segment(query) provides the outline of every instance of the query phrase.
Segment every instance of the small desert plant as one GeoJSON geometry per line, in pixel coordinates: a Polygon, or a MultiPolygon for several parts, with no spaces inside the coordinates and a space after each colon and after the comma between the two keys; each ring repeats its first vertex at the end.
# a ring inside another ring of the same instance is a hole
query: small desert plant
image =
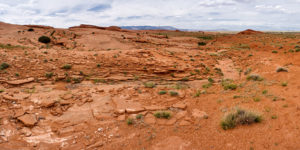
{"type": "Polygon", "coordinates": [[[138,114],[137,116],[136,114],[136,119],[142,119],[143,115],[142,114],[138,114]]]}
{"type": "Polygon", "coordinates": [[[126,122],[127,124],[128,125],[132,125],[134,120],[132,118],[128,118],[126,122]]]}
{"type": "Polygon", "coordinates": [[[282,81],[281,86],[285,86],[284,87],[288,85],[288,83],[287,82],[283,82],[282,81]]]}
{"type": "Polygon", "coordinates": [[[0,70],[3,70],[9,68],[10,65],[9,64],[4,62],[4,64],[3,62],[0,66],[0,70]]]}
{"type": "Polygon", "coordinates": [[[237,87],[237,85],[231,82],[234,82],[231,80],[226,79],[228,80],[224,80],[222,81],[222,85],[225,91],[226,90],[235,90],[237,87]]]}
{"type": "Polygon", "coordinates": [[[47,44],[51,42],[51,39],[49,37],[45,36],[40,36],[42,37],[39,37],[38,41],[42,43],[47,44]]]}
{"type": "Polygon", "coordinates": [[[288,69],[283,67],[278,67],[276,70],[276,72],[288,72],[288,69]]]}
{"type": "Polygon", "coordinates": [[[260,81],[264,80],[263,79],[260,75],[254,74],[247,76],[247,80],[260,81]]]}
{"type": "Polygon", "coordinates": [[[224,130],[231,129],[237,126],[238,125],[248,125],[253,123],[257,123],[262,121],[262,116],[259,114],[254,112],[239,108],[236,108],[231,112],[225,115],[221,121],[221,126],[224,130]]]}
{"type": "Polygon", "coordinates": [[[159,91],[158,93],[159,95],[163,95],[167,93],[167,91],[159,91]]]}
{"type": "Polygon", "coordinates": [[[47,72],[49,73],[45,73],[45,77],[50,78],[53,76],[53,72],[47,72]]]}
{"type": "Polygon", "coordinates": [[[153,82],[147,82],[143,84],[145,85],[144,86],[147,88],[153,88],[157,85],[153,82]]]}
{"type": "Polygon", "coordinates": [[[67,70],[68,70],[72,68],[72,65],[68,64],[66,64],[61,68],[67,70]]]}
{"type": "Polygon", "coordinates": [[[212,86],[212,83],[208,83],[203,85],[202,84],[202,88],[205,88],[206,89],[212,86]]]}
{"type": "Polygon", "coordinates": [[[277,53],[279,52],[275,50],[273,51],[271,52],[273,53],[277,53]]]}
{"type": "Polygon", "coordinates": [[[261,99],[258,97],[254,97],[256,98],[253,98],[254,103],[255,102],[259,102],[261,99]]]}
{"type": "Polygon", "coordinates": [[[4,92],[4,89],[0,89],[0,93],[4,92]]]}
{"type": "Polygon", "coordinates": [[[268,90],[264,90],[263,89],[262,94],[267,94],[268,92],[268,90]]]}
{"type": "Polygon", "coordinates": [[[171,117],[171,113],[167,111],[158,111],[153,114],[156,118],[162,118],[169,119],[171,117]]]}
{"type": "Polygon", "coordinates": [[[178,94],[179,93],[175,91],[171,91],[169,92],[171,96],[177,96],[178,94]]]}

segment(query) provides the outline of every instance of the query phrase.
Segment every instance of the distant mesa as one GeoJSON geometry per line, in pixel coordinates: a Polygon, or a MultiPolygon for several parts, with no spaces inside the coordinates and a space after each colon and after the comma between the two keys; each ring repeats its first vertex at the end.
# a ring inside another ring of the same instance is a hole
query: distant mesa
{"type": "Polygon", "coordinates": [[[247,29],[247,30],[240,32],[237,34],[246,35],[259,34],[263,33],[264,32],[256,31],[251,29],[247,29]]]}
{"type": "Polygon", "coordinates": [[[92,25],[84,24],[80,24],[82,25],[70,27],[69,29],[82,28],[91,28],[104,30],[117,31],[122,31],[122,29],[121,28],[117,26],[103,27],[92,25]]]}
{"type": "Polygon", "coordinates": [[[171,26],[121,26],[122,29],[133,30],[175,30],[173,31],[180,30],[171,26]]]}
{"type": "Polygon", "coordinates": [[[27,27],[32,28],[36,28],[49,29],[54,29],[54,28],[50,26],[38,25],[24,25],[27,27]]]}

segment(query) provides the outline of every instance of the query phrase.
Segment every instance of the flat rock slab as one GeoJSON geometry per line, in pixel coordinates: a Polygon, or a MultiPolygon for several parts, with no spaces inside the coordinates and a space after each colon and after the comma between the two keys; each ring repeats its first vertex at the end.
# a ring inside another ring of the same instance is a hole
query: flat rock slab
{"type": "Polygon", "coordinates": [[[220,60],[218,61],[219,65],[215,66],[221,69],[223,74],[224,74],[224,79],[230,79],[234,80],[239,78],[239,74],[237,70],[235,68],[233,61],[230,59],[223,59],[225,60],[220,60]]]}
{"type": "Polygon", "coordinates": [[[32,78],[23,79],[21,80],[7,81],[5,82],[12,85],[21,85],[26,83],[30,83],[30,82],[34,81],[34,78],[30,77],[32,78]]]}
{"type": "Polygon", "coordinates": [[[170,137],[169,137],[162,141],[156,144],[151,148],[154,150],[187,150],[191,148],[187,148],[192,144],[188,141],[186,141],[181,138],[177,136],[172,136],[170,137]]]}
{"type": "Polygon", "coordinates": [[[18,121],[19,120],[26,126],[34,126],[37,122],[36,116],[33,114],[25,114],[25,115],[18,117],[18,121]]]}
{"type": "Polygon", "coordinates": [[[208,117],[207,113],[203,111],[201,111],[197,109],[193,109],[192,114],[192,116],[196,119],[207,119],[208,117]]]}

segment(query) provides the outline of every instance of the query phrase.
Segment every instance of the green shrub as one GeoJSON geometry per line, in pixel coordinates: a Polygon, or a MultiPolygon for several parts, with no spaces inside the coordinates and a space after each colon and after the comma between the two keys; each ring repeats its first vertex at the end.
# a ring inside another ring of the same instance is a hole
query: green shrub
{"type": "Polygon", "coordinates": [[[45,36],[40,36],[42,37],[39,37],[38,41],[42,43],[47,44],[51,42],[51,39],[49,37],[45,36]]]}
{"type": "Polygon", "coordinates": [[[226,80],[222,80],[222,85],[225,91],[226,90],[235,90],[237,87],[237,85],[231,82],[233,82],[233,81],[228,79],[226,80]]]}
{"type": "Polygon", "coordinates": [[[4,62],[4,64],[3,62],[0,66],[0,70],[3,70],[9,68],[11,66],[9,64],[4,62]]]}
{"type": "Polygon", "coordinates": [[[66,64],[61,68],[67,70],[68,70],[72,68],[72,65],[68,64],[66,64]]]}
{"type": "Polygon", "coordinates": [[[280,84],[284,87],[288,85],[288,83],[287,82],[283,82],[280,84]]]}
{"type": "Polygon", "coordinates": [[[158,111],[153,114],[156,118],[160,118],[169,119],[171,117],[171,113],[167,111],[158,111]]]}
{"type": "Polygon", "coordinates": [[[178,92],[174,91],[171,91],[169,92],[171,96],[178,96],[178,92]]]}
{"type": "Polygon", "coordinates": [[[159,95],[163,95],[167,93],[167,91],[159,91],[158,93],[159,95]]]}
{"type": "Polygon", "coordinates": [[[276,70],[276,72],[288,72],[288,69],[283,67],[278,67],[276,70]]]}
{"type": "Polygon", "coordinates": [[[136,119],[140,119],[144,116],[142,114],[138,114],[137,116],[136,114],[136,119]]]}
{"type": "Polygon", "coordinates": [[[45,73],[45,77],[50,78],[53,76],[53,72],[47,72],[49,73],[45,73]]]}
{"type": "Polygon", "coordinates": [[[276,50],[272,51],[272,53],[278,53],[278,51],[274,51],[276,50]]]}
{"type": "Polygon", "coordinates": [[[231,112],[227,114],[222,118],[221,122],[221,126],[224,130],[231,129],[237,126],[238,125],[248,125],[253,123],[257,123],[262,121],[262,117],[260,114],[250,111],[244,109],[236,108],[231,112]]]}
{"type": "Polygon", "coordinates": [[[126,122],[127,124],[128,125],[132,125],[134,120],[132,118],[128,118],[126,122]]]}

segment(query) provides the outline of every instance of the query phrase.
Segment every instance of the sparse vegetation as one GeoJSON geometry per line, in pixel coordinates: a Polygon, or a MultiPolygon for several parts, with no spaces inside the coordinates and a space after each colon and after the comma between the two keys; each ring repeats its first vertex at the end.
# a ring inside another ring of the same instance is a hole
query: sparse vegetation
{"type": "Polygon", "coordinates": [[[163,95],[167,93],[167,91],[159,91],[158,93],[159,95],[163,95]]]}
{"type": "Polygon", "coordinates": [[[153,82],[148,82],[144,83],[145,88],[153,88],[157,85],[153,82]]]}
{"type": "Polygon", "coordinates": [[[171,96],[178,96],[179,95],[178,92],[174,91],[171,91],[169,92],[171,96]]]}
{"type": "Polygon", "coordinates": [[[247,78],[248,82],[250,80],[256,81],[260,81],[264,80],[261,76],[256,74],[254,74],[247,76],[247,78]]]}
{"type": "Polygon", "coordinates": [[[171,113],[167,111],[158,111],[153,114],[156,118],[160,118],[169,119],[171,117],[171,113]]]}
{"type": "Polygon", "coordinates": [[[221,126],[224,130],[231,129],[237,126],[238,125],[249,125],[255,123],[261,122],[262,121],[262,117],[260,114],[244,109],[239,108],[235,108],[232,112],[230,112],[224,116],[222,120],[221,121],[221,126]]]}
{"type": "Polygon", "coordinates": [[[72,68],[72,65],[68,64],[65,64],[62,68],[62,69],[69,70],[72,68]]]}
{"type": "Polygon", "coordinates": [[[53,72],[47,72],[49,73],[45,73],[45,77],[50,78],[53,76],[53,72]]]}
{"type": "Polygon", "coordinates": [[[128,118],[126,121],[127,125],[132,125],[134,121],[132,118],[128,118]]]}
{"type": "Polygon", "coordinates": [[[226,79],[228,80],[222,80],[222,85],[225,91],[226,90],[235,90],[237,87],[237,85],[232,82],[234,81],[230,80],[226,79]]]}
{"type": "Polygon", "coordinates": [[[281,83],[281,87],[282,86],[284,87],[288,85],[288,82],[285,81],[281,83]]]}

